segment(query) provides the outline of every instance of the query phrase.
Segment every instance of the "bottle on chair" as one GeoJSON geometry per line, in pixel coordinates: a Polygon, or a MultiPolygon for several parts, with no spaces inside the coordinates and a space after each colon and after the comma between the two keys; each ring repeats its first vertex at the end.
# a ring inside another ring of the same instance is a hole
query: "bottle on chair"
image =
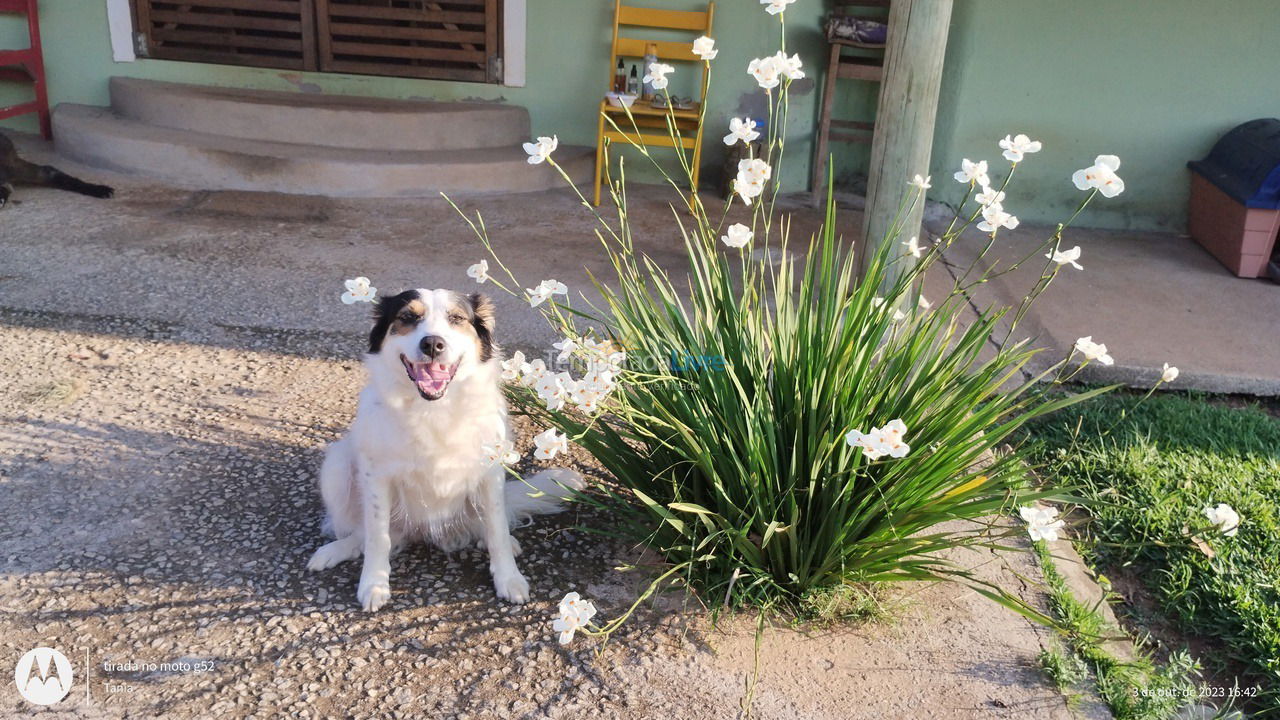
{"type": "Polygon", "coordinates": [[[612,90],[618,93],[625,93],[627,90],[627,81],[625,65],[623,59],[619,58],[614,78],[612,90]]]}

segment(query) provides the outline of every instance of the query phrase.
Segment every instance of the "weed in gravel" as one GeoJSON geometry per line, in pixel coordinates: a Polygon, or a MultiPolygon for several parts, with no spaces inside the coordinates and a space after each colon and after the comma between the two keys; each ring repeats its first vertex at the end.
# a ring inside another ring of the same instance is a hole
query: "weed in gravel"
{"type": "Polygon", "coordinates": [[[848,584],[825,588],[818,588],[804,595],[801,599],[797,619],[819,627],[837,624],[854,624],[885,620],[891,616],[883,601],[883,593],[876,585],[860,584],[848,584]]]}

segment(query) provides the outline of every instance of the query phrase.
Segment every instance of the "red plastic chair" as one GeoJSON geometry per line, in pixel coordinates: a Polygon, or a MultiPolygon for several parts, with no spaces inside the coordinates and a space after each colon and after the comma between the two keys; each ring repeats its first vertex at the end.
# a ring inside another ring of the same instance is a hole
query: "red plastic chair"
{"type": "Polygon", "coordinates": [[[16,50],[0,50],[0,80],[5,80],[32,83],[35,94],[35,100],[7,107],[0,107],[0,120],[30,113],[38,113],[42,135],[47,139],[52,139],[52,133],[45,72],[43,64],[38,19],[37,0],[0,0],[0,14],[18,14],[27,16],[30,40],[28,48],[16,50]]]}

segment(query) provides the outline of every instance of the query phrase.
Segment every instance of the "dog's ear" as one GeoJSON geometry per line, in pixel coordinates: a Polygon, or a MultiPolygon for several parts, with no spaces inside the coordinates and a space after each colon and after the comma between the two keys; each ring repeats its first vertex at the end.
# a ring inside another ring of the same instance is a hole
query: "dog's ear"
{"type": "Polygon", "coordinates": [[[493,357],[495,350],[493,337],[496,309],[491,299],[480,293],[472,293],[469,298],[473,313],[472,322],[480,343],[480,356],[482,362],[486,362],[493,357]]]}
{"type": "Polygon", "coordinates": [[[375,303],[373,315],[374,324],[369,336],[369,354],[376,354],[381,350],[381,346],[393,323],[408,303],[420,297],[416,291],[411,290],[392,296],[380,296],[375,303]]]}

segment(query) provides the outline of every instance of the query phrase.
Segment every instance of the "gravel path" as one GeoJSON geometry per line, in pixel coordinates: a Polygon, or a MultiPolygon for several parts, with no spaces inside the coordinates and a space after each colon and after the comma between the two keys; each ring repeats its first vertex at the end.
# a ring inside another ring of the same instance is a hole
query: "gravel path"
{"type": "MultiPolygon", "coordinates": [[[[364,614],[355,603],[356,564],[308,574],[304,562],[321,540],[315,478],[322,448],[349,420],[362,376],[357,359],[364,320],[336,303],[337,284],[358,261],[362,272],[398,278],[426,265],[431,278],[459,278],[475,250],[457,251],[455,228],[439,250],[394,234],[447,215],[438,202],[329,205],[317,199],[247,198],[219,212],[191,213],[224,200],[108,178],[122,185],[119,199],[105,204],[43,190],[24,189],[0,218],[0,429],[0,569],[0,715],[23,716],[32,710],[7,680],[9,663],[37,644],[62,648],[76,669],[76,683],[68,699],[38,714],[49,717],[488,717],[737,718],[754,662],[752,619],[735,617],[712,629],[700,616],[649,608],[606,645],[588,639],[562,649],[549,629],[555,601],[568,590],[581,590],[610,618],[625,607],[639,579],[613,569],[637,558],[631,550],[572,528],[607,520],[572,510],[517,531],[535,602],[511,607],[494,599],[483,555],[412,548],[394,560],[393,600],[380,614],[364,614]]],[[[894,622],[808,635],[778,627],[765,634],[753,716],[762,718],[1005,717],[1070,718],[1064,702],[1034,667],[1045,634],[1020,618],[960,588],[933,585],[896,591],[894,622]]],[[[974,553],[956,559],[1013,588],[1036,571],[1026,552],[1005,557],[974,553]]],[[[592,243],[583,225],[529,226],[511,221],[509,228],[541,242],[592,243]]],[[[536,214],[544,204],[571,209],[572,201],[554,195],[492,205],[494,214],[536,214]]],[[[518,269],[539,278],[554,260],[529,247],[518,269]]],[[[537,328],[510,320],[516,346],[538,340],[537,328]]],[[[519,425],[524,451],[531,445],[529,428],[519,425]]]]}

